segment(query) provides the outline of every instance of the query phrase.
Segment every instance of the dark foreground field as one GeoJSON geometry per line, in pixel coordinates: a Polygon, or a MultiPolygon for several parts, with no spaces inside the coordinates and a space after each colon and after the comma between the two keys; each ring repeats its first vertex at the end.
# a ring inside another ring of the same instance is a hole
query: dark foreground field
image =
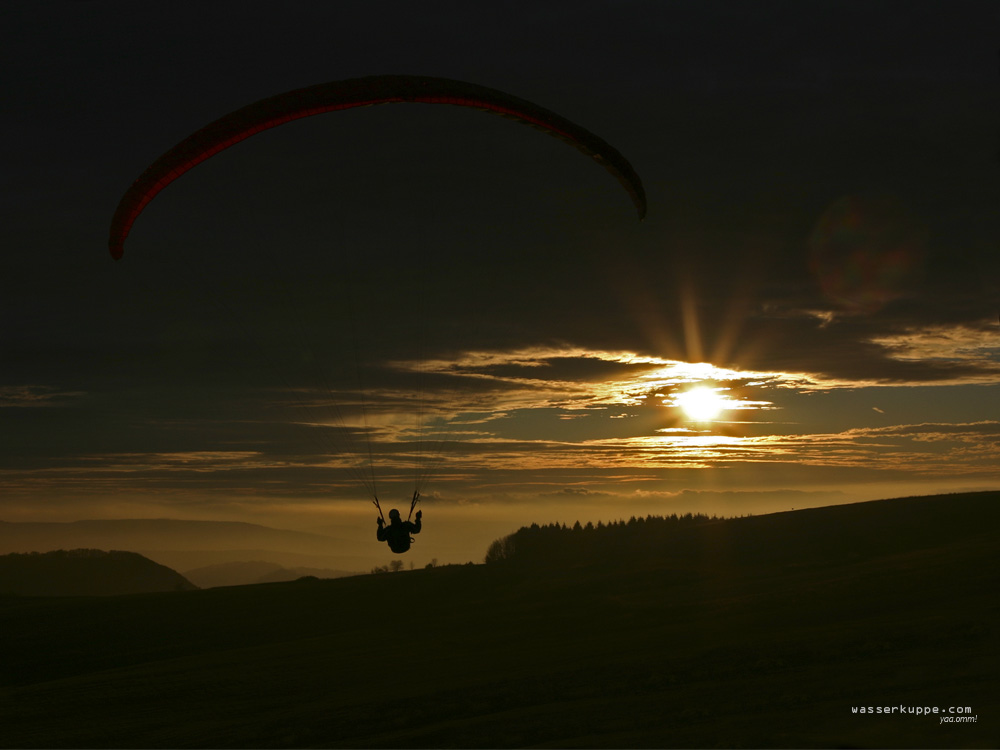
{"type": "Polygon", "coordinates": [[[460,566],[372,576],[109,598],[3,600],[0,604],[0,747],[483,747],[548,746],[599,747],[1000,747],[998,493],[872,503],[702,525],[690,541],[662,554],[574,566],[460,566]],[[851,713],[854,706],[938,708],[939,715],[851,713]],[[971,708],[972,723],[941,723],[951,707],[971,708]]]}

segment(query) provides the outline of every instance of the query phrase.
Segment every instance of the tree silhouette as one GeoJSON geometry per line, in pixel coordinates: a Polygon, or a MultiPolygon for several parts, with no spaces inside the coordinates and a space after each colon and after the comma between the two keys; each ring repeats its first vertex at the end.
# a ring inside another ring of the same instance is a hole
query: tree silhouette
{"type": "Polygon", "coordinates": [[[485,557],[485,563],[513,563],[535,567],[544,567],[589,562],[612,564],[616,561],[648,559],[678,552],[680,548],[690,547],[689,530],[710,522],[720,521],[717,517],[688,512],[683,515],[632,517],[627,522],[623,520],[588,522],[583,526],[578,520],[572,527],[557,523],[541,526],[534,523],[492,543],[485,557]]]}

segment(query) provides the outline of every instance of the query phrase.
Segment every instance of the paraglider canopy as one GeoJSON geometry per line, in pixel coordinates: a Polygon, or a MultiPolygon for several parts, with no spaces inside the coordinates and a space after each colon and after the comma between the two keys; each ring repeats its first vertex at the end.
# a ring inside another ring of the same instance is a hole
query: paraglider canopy
{"type": "Polygon", "coordinates": [[[504,116],[539,129],[572,145],[601,164],[618,179],[631,197],[641,220],[646,214],[645,192],[639,177],[622,154],[601,138],[567,119],[530,102],[494,89],[470,83],[441,78],[401,75],[386,75],[359,78],[316,85],[269,97],[239,109],[207,125],[173,147],[149,166],[122,197],[111,224],[108,250],[115,259],[123,257],[125,241],[139,214],[160,191],[190,169],[223,150],[259,132],[304,117],[357,107],[399,102],[421,102],[471,107],[504,116]]]}

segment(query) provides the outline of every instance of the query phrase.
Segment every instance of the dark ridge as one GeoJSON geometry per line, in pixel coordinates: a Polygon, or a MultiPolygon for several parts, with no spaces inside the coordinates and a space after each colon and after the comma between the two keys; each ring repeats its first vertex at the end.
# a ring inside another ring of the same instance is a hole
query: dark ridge
{"type": "Polygon", "coordinates": [[[52,551],[44,553],[16,553],[0,556],[0,594],[27,596],[109,596],[127,594],[193,590],[197,588],[177,572],[133,552],[86,549],[52,551]]]}
{"type": "Polygon", "coordinates": [[[932,547],[994,532],[1000,522],[1000,491],[920,497],[908,497],[728,519],[698,515],[649,516],[583,526],[533,524],[491,544],[484,560],[489,564],[503,563],[521,567],[561,568],[592,564],[632,569],[666,565],[683,569],[733,565],[806,565],[818,561],[827,562],[874,558],[908,550],[932,547]]]}

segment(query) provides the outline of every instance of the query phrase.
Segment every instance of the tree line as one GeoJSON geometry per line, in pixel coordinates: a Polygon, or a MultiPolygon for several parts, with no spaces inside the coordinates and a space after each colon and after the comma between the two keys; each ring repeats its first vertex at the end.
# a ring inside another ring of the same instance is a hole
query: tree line
{"type": "Polygon", "coordinates": [[[724,520],[714,515],[689,513],[679,515],[632,517],[626,520],[582,524],[578,521],[571,527],[564,524],[554,523],[546,525],[532,524],[491,543],[485,557],[486,564],[512,563],[533,564],[548,564],[601,558],[606,559],[611,555],[627,554],[633,556],[651,553],[677,541],[688,528],[724,520]]]}

